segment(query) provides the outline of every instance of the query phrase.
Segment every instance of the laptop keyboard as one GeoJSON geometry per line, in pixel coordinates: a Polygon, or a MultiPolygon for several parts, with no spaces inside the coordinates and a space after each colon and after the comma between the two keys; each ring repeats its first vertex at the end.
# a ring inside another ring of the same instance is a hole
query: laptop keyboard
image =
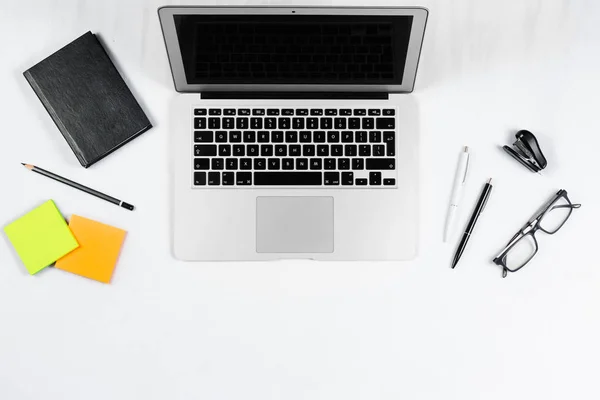
{"type": "Polygon", "coordinates": [[[287,186],[394,187],[396,183],[396,117],[394,108],[366,108],[362,109],[332,108],[196,108],[193,112],[193,187],[233,186],[287,186]]]}

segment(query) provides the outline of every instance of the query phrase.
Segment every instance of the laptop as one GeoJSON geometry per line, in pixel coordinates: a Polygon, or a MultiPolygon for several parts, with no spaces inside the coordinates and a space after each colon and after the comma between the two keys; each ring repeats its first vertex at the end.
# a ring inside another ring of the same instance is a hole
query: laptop
{"type": "Polygon", "coordinates": [[[418,109],[412,95],[428,12],[422,8],[210,7],[161,7],[158,12],[177,96],[170,111],[169,150],[172,166],[172,249],[177,259],[192,261],[302,259],[327,260],[406,260],[416,256],[418,239],[418,109]]]}

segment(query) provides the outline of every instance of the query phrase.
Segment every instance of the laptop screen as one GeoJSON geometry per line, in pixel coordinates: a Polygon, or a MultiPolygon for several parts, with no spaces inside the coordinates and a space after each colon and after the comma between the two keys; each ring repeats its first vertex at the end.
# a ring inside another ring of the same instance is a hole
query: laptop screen
{"type": "Polygon", "coordinates": [[[413,19],[411,15],[370,16],[344,15],[173,15],[186,78],[188,84],[316,84],[401,85],[403,77],[413,19]]]}

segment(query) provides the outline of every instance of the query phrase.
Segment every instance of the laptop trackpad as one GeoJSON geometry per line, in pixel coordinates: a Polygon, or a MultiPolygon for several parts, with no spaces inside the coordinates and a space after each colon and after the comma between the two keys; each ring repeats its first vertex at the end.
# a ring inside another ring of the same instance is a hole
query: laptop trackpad
{"type": "Polygon", "coordinates": [[[257,197],[256,202],[257,207],[256,218],[256,232],[257,236],[256,249],[257,253],[331,253],[334,249],[334,197],[257,197]]]}

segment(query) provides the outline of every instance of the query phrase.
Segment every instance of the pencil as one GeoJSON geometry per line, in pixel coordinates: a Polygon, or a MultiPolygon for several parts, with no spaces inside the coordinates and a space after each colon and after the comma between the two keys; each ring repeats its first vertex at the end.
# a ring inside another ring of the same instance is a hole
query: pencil
{"type": "Polygon", "coordinates": [[[77,189],[92,195],[109,202],[126,209],[130,210],[134,210],[134,206],[130,204],[95,190],[70,180],[38,167],[34,166],[34,165],[22,163],[26,168],[32,171],[77,189]]]}

